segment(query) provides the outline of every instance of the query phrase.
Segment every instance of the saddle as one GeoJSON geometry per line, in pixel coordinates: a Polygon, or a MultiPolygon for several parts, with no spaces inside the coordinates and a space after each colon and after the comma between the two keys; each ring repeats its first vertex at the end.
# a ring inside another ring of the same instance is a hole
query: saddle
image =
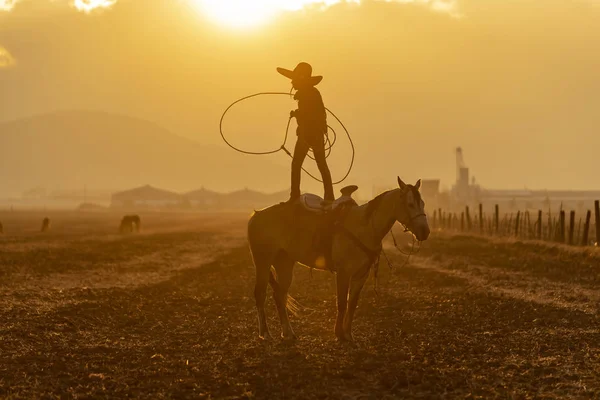
{"type": "Polygon", "coordinates": [[[355,200],[350,196],[359,188],[355,184],[341,189],[342,196],[335,200],[334,202],[330,203],[325,202],[320,196],[310,193],[306,193],[300,196],[297,202],[307,211],[318,214],[326,214],[345,206],[356,206],[357,204],[355,200]]]}
{"type": "Polygon", "coordinates": [[[357,205],[355,200],[350,196],[358,189],[358,186],[352,185],[341,189],[342,196],[333,202],[328,204],[320,197],[314,194],[304,194],[295,202],[296,206],[302,215],[310,220],[314,221],[312,236],[312,247],[315,253],[320,256],[314,264],[316,268],[335,272],[336,269],[331,256],[333,235],[337,224],[344,219],[349,209],[357,205]]]}

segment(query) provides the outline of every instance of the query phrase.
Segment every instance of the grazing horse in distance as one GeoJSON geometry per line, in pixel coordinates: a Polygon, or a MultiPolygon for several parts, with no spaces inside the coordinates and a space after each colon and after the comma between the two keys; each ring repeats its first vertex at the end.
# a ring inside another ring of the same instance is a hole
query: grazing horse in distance
{"type": "Polygon", "coordinates": [[[398,188],[381,194],[365,205],[359,206],[353,201],[328,228],[326,222],[331,210],[323,216],[306,210],[300,201],[275,205],[254,213],[248,224],[248,238],[256,273],[255,298],[257,306],[260,338],[270,338],[264,306],[269,282],[273,288],[275,301],[282,327],[283,339],[296,337],[289,323],[287,311],[288,290],[292,281],[293,268],[297,262],[311,268],[324,269],[336,272],[337,292],[337,314],[335,333],[338,339],[352,341],[352,324],[360,293],[368,277],[371,267],[378,261],[382,248],[382,240],[398,221],[420,241],[426,240],[430,232],[423,201],[419,192],[421,180],[414,185],[405,184],[398,176],[398,188]],[[315,238],[323,234],[324,228],[333,233],[329,240],[329,259],[332,265],[326,266],[326,246],[315,247],[315,238]]]}
{"type": "Polygon", "coordinates": [[[121,221],[119,229],[120,233],[132,233],[134,232],[139,233],[141,228],[141,220],[139,215],[125,215],[121,221]]]}
{"type": "Polygon", "coordinates": [[[45,217],[42,222],[41,232],[46,232],[50,230],[51,222],[49,218],[47,217],[45,217]]]}

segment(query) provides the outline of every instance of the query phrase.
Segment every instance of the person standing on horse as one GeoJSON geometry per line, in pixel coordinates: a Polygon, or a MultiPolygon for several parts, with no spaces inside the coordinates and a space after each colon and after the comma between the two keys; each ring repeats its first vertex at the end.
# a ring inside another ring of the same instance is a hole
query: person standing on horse
{"type": "Polygon", "coordinates": [[[292,81],[292,85],[296,92],[293,98],[298,101],[298,109],[290,112],[290,117],[297,119],[297,140],[294,151],[292,165],[290,203],[302,195],[300,191],[301,169],[309,149],[313,150],[315,160],[321,174],[324,186],[324,201],[329,204],[335,200],[331,175],[326,161],[325,150],[325,138],[327,131],[326,110],[320,92],[314,87],[322,80],[323,76],[312,76],[312,68],[310,64],[301,61],[293,71],[282,68],[277,68],[278,72],[292,81]]]}

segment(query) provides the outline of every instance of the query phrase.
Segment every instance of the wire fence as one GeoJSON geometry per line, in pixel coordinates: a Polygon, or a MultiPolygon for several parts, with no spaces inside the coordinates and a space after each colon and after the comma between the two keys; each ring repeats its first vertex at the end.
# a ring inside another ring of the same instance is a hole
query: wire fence
{"type": "Polygon", "coordinates": [[[466,206],[464,211],[458,212],[445,211],[440,208],[433,212],[432,228],[439,230],[502,237],[511,237],[526,240],[539,240],[560,243],[577,246],[598,246],[600,242],[600,201],[596,200],[594,204],[594,210],[589,210],[583,215],[576,215],[576,211],[568,211],[561,208],[556,212],[539,210],[535,211],[526,210],[507,213],[501,213],[500,207],[496,204],[492,213],[484,213],[482,204],[474,210],[466,206]]]}

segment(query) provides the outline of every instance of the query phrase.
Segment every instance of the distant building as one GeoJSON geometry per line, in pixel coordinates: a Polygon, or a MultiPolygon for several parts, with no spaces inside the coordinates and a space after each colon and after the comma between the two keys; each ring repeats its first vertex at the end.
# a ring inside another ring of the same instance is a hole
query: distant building
{"type": "Polygon", "coordinates": [[[421,183],[420,193],[423,199],[427,205],[432,206],[437,206],[439,202],[440,188],[440,179],[423,179],[421,183]]]}
{"type": "Polygon", "coordinates": [[[141,187],[113,194],[111,201],[111,207],[116,208],[142,207],[143,208],[157,208],[182,205],[184,199],[181,195],[176,193],[146,185],[141,187]]]}
{"type": "Polygon", "coordinates": [[[217,207],[223,202],[223,194],[202,188],[197,190],[189,192],[183,195],[187,200],[192,207],[206,207],[210,208],[217,207]]]}
{"type": "MultiPolygon", "coordinates": [[[[420,192],[422,196],[430,199],[430,200],[438,196],[440,192],[440,179],[421,179],[421,185],[420,192]]],[[[386,191],[395,189],[399,188],[397,184],[396,185],[382,186],[377,185],[373,186],[372,193],[373,197],[374,197],[386,191]]]]}
{"type": "Polygon", "coordinates": [[[37,187],[28,190],[22,193],[22,198],[25,199],[43,199],[47,197],[47,192],[46,188],[41,187],[37,187]]]}
{"type": "Polygon", "coordinates": [[[223,206],[227,208],[240,208],[257,209],[262,208],[285,201],[289,198],[289,192],[287,191],[268,194],[252,190],[246,189],[233,192],[223,195],[223,206]]]}
{"type": "Polygon", "coordinates": [[[531,190],[527,189],[505,190],[496,190],[483,188],[475,182],[475,179],[469,176],[469,170],[466,166],[463,157],[462,147],[456,147],[456,183],[452,186],[450,201],[448,207],[455,210],[461,209],[466,205],[476,206],[479,202],[489,209],[497,204],[500,208],[508,211],[538,209],[556,209],[561,207],[565,209],[575,209],[582,212],[592,208],[594,200],[600,199],[600,191],[562,190],[531,190]]]}
{"type": "Polygon", "coordinates": [[[563,208],[576,209],[582,212],[592,208],[594,200],[600,199],[600,191],[593,191],[537,190],[488,190],[482,189],[480,195],[480,199],[483,203],[506,205],[511,209],[543,209],[558,208],[562,205],[563,208]]]}

